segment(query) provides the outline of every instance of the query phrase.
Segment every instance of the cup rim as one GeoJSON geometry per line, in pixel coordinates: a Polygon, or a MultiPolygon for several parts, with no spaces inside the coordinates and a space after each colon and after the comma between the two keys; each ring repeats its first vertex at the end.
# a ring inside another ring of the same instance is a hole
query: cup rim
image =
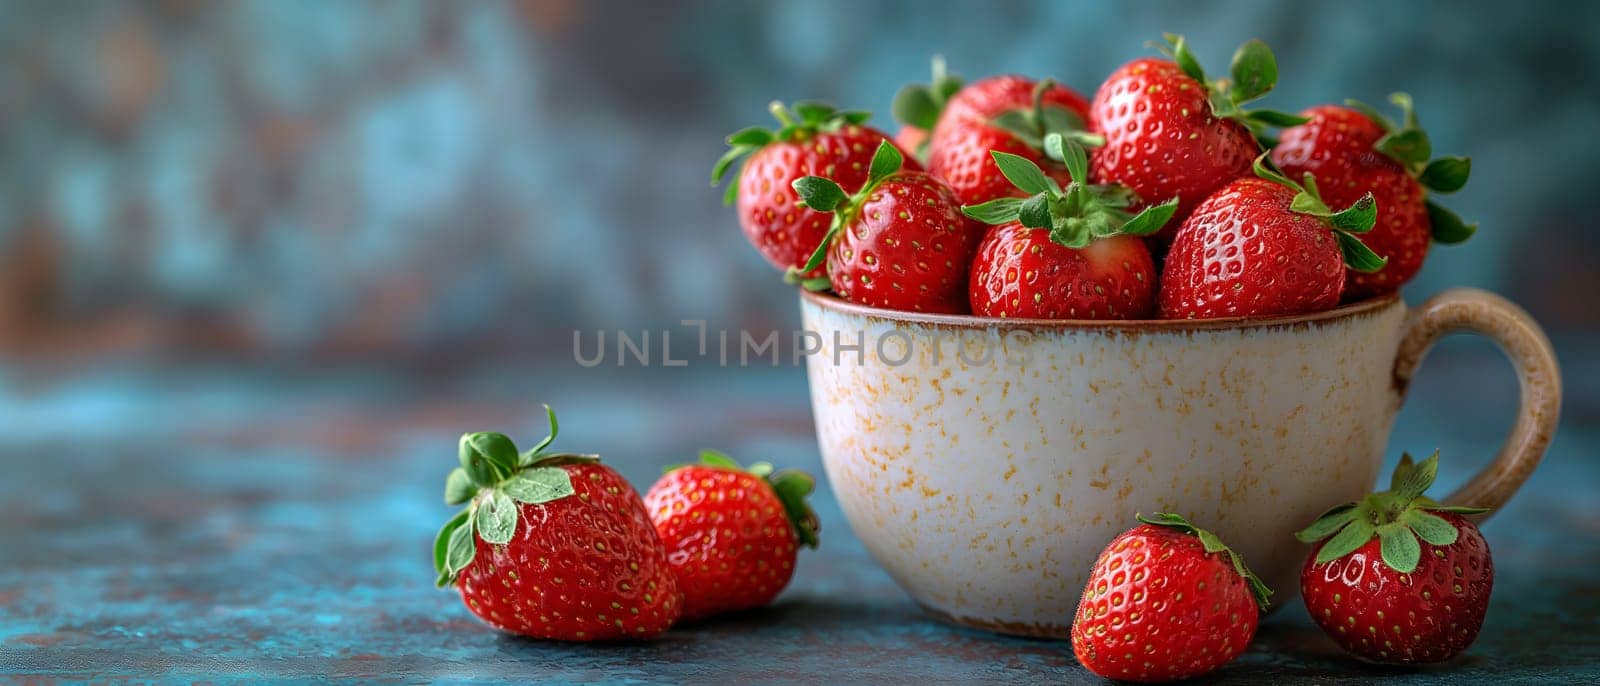
{"type": "Polygon", "coordinates": [[[1307,325],[1325,325],[1373,313],[1400,304],[1402,300],[1398,292],[1376,296],[1328,310],[1302,314],[1256,318],[1240,317],[1205,319],[1102,320],[1063,319],[996,318],[973,315],[939,314],[884,309],[848,302],[829,292],[814,292],[800,289],[801,300],[822,309],[855,316],[897,323],[929,325],[961,329],[1014,329],[1146,333],[1260,329],[1307,325]]]}

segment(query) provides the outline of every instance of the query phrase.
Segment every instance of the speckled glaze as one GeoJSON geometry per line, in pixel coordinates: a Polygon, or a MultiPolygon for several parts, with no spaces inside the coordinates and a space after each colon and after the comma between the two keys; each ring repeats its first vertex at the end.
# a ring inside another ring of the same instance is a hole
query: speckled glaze
{"type": "Polygon", "coordinates": [[[1088,571],[1105,543],[1133,524],[1135,512],[1175,511],[1220,534],[1277,591],[1276,603],[1292,599],[1305,549],[1291,535],[1329,506],[1361,497],[1373,487],[1408,380],[1429,346],[1442,334],[1465,328],[1495,338],[1515,361],[1523,386],[1523,412],[1499,459],[1453,498],[1489,506],[1503,504],[1542,458],[1559,412],[1559,377],[1547,340],[1521,310],[1491,294],[1463,289],[1439,295],[1408,318],[1405,303],[1392,295],[1313,315],[1277,319],[1134,322],[1049,322],[898,313],[854,306],[827,295],[802,295],[803,326],[821,336],[821,350],[807,357],[812,403],[827,476],[854,531],[900,586],[936,617],[1007,633],[1064,638],[1088,571]]]}

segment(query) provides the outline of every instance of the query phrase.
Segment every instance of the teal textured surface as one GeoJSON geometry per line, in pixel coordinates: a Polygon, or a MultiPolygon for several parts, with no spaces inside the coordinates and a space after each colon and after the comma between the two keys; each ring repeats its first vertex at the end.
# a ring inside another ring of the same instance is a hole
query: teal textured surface
{"type": "MultiPolygon", "coordinates": [[[[562,414],[564,447],[598,450],[642,489],[663,465],[711,445],[741,456],[818,469],[803,380],[796,370],[736,370],[680,378],[651,371],[633,385],[597,387],[580,377],[524,368],[484,367],[447,375],[259,370],[248,375],[198,367],[169,373],[108,373],[12,398],[0,452],[0,681],[240,681],[337,679],[415,681],[706,683],[1099,682],[1076,664],[1066,643],[1017,639],[946,626],[924,616],[863,551],[824,485],[816,501],[824,524],[822,548],[803,555],[794,584],[771,608],[679,628],[648,644],[561,645],[499,635],[473,620],[453,593],[433,590],[429,539],[448,513],[438,494],[460,430],[495,427],[531,439],[544,433],[535,399],[554,402],[562,414]]],[[[1212,677],[1227,683],[1315,679],[1317,683],[1523,683],[1593,683],[1599,679],[1600,511],[1592,495],[1600,486],[1595,426],[1569,422],[1526,492],[1486,528],[1499,572],[1485,634],[1461,661],[1417,671],[1377,668],[1348,660],[1312,626],[1297,602],[1268,618],[1248,654],[1212,677]]],[[[1441,446],[1448,461],[1440,489],[1451,488],[1488,454],[1508,420],[1510,390],[1510,370],[1459,372],[1500,366],[1487,350],[1447,347],[1423,374],[1398,428],[1394,451],[1441,446]]]]}

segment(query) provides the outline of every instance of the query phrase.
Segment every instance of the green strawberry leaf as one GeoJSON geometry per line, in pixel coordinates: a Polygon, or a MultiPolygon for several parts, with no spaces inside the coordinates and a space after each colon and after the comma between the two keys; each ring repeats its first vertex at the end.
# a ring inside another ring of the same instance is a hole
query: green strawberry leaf
{"type": "Polygon", "coordinates": [[[1231,81],[1228,94],[1235,104],[1241,104],[1261,98],[1273,89],[1278,77],[1278,70],[1274,55],[1268,46],[1260,40],[1254,39],[1241,45],[1233,56],[1230,68],[1231,81]]]}
{"type": "Polygon", "coordinates": [[[1349,233],[1340,231],[1334,233],[1345,262],[1348,267],[1361,273],[1371,273],[1381,270],[1387,263],[1387,258],[1379,256],[1368,247],[1357,237],[1349,233]]]}
{"type": "Polygon", "coordinates": [[[515,444],[506,435],[492,432],[474,432],[463,435],[459,441],[458,452],[460,464],[470,478],[481,486],[491,486],[510,474],[518,465],[519,458],[515,444]]]}
{"type": "Polygon", "coordinates": [[[815,479],[805,472],[792,469],[786,469],[775,472],[766,477],[780,500],[801,544],[813,548],[817,547],[819,540],[820,523],[815,513],[805,499],[815,490],[815,479]]]}
{"type": "Polygon", "coordinates": [[[1380,539],[1380,550],[1382,558],[1386,564],[1396,571],[1406,574],[1413,573],[1420,559],[1421,550],[1416,536],[1411,529],[1399,522],[1393,522],[1376,528],[1380,539]]]}
{"type": "Polygon", "coordinates": [[[519,455],[514,442],[506,435],[495,432],[476,432],[467,435],[466,441],[471,448],[485,457],[497,468],[508,472],[516,468],[519,455]]]}
{"type": "Polygon", "coordinates": [[[434,567],[437,572],[444,573],[448,571],[448,556],[449,546],[452,536],[456,530],[469,522],[471,513],[470,509],[464,508],[448,520],[437,534],[434,544],[434,567]]]}
{"type": "Polygon", "coordinates": [[[1173,60],[1186,75],[1198,82],[1203,84],[1207,82],[1206,74],[1187,46],[1185,39],[1182,35],[1168,33],[1163,35],[1170,48],[1169,53],[1173,60]]]}
{"type": "Polygon", "coordinates": [[[760,147],[774,140],[773,131],[757,126],[751,126],[729,135],[726,139],[726,143],[731,146],[743,146],[760,147]]]}
{"type": "Polygon", "coordinates": [[[703,465],[742,471],[743,467],[738,461],[727,455],[717,451],[707,449],[701,451],[699,455],[701,464],[703,465]]]}
{"type": "Polygon", "coordinates": [[[897,92],[891,106],[891,113],[895,119],[905,124],[926,130],[930,130],[936,126],[942,108],[928,87],[920,84],[908,84],[897,92]]]}
{"type": "Polygon", "coordinates": [[[1359,516],[1350,521],[1347,525],[1325,543],[1318,552],[1315,559],[1315,564],[1323,564],[1343,557],[1356,550],[1369,541],[1375,533],[1375,527],[1363,517],[1359,516]]]}
{"type": "Polygon", "coordinates": [[[1421,509],[1412,508],[1405,511],[1400,517],[1398,521],[1407,526],[1419,537],[1431,545],[1440,546],[1450,545],[1456,541],[1459,533],[1456,528],[1444,519],[1421,509]]]}
{"type": "Polygon", "coordinates": [[[827,178],[816,176],[805,176],[794,181],[791,185],[801,199],[801,204],[813,210],[821,212],[833,212],[848,197],[843,189],[835,182],[827,178]]]}
{"type": "Polygon", "coordinates": [[[1419,129],[1407,128],[1387,134],[1374,144],[1375,149],[1408,167],[1425,164],[1431,156],[1431,145],[1426,133],[1419,129]]]}
{"type": "Polygon", "coordinates": [[[1469,157],[1447,156],[1435,159],[1428,163],[1418,178],[1419,183],[1433,192],[1444,194],[1454,193],[1462,188],[1467,183],[1471,169],[1471,161],[1469,157]]]}
{"type": "Polygon", "coordinates": [[[518,461],[519,466],[526,466],[539,458],[543,451],[550,446],[557,437],[559,432],[559,424],[552,408],[546,403],[545,408],[550,429],[546,437],[529,450],[522,453],[518,461]]]}
{"type": "Polygon", "coordinates": [[[1049,133],[1044,140],[1044,149],[1048,157],[1063,162],[1067,169],[1071,180],[1077,184],[1088,184],[1088,154],[1084,147],[1077,141],[1068,139],[1059,133],[1049,133]]]}
{"type": "Polygon", "coordinates": [[[1371,192],[1365,194],[1350,206],[1327,217],[1334,228],[1340,231],[1355,233],[1362,233],[1370,231],[1376,223],[1377,211],[1377,204],[1371,192]]]}
{"type": "Polygon", "coordinates": [[[1391,489],[1394,497],[1402,503],[1407,504],[1425,493],[1430,488],[1437,476],[1439,452],[1435,451],[1431,456],[1416,464],[1399,479],[1398,485],[1391,489]]]}
{"type": "Polygon", "coordinates": [[[1429,199],[1425,204],[1429,216],[1433,241],[1443,244],[1458,244],[1471,238],[1475,233],[1478,227],[1477,223],[1467,224],[1458,215],[1429,199]]]}
{"type": "Polygon", "coordinates": [[[1201,542],[1204,550],[1208,553],[1217,553],[1228,549],[1221,539],[1211,532],[1207,530],[1196,529],[1196,535],[1201,542]]]}
{"type": "Polygon", "coordinates": [[[1263,152],[1252,162],[1252,168],[1255,175],[1260,178],[1265,179],[1299,192],[1306,190],[1299,184],[1290,179],[1279,170],[1271,161],[1267,152],[1263,152]]]}
{"type": "Polygon", "coordinates": [[[568,471],[558,467],[532,467],[520,471],[501,485],[500,490],[511,499],[519,503],[536,504],[548,502],[573,495],[575,491],[568,471]]]}
{"type": "Polygon", "coordinates": [[[497,545],[508,543],[514,535],[519,511],[519,506],[502,490],[487,490],[479,494],[475,518],[475,525],[479,537],[486,543],[497,545]]]}
{"type": "Polygon", "coordinates": [[[446,548],[444,567],[437,585],[442,586],[448,585],[463,570],[472,562],[476,553],[476,540],[474,536],[474,526],[471,514],[472,510],[462,510],[468,516],[449,533],[446,548]]]}
{"type": "Polygon", "coordinates": [[[459,505],[470,501],[477,492],[478,487],[468,475],[464,468],[458,467],[451,471],[447,478],[445,490],[445,502],[449,505],[459,505]]]}
{"type": "Polygon", "coordinates": [[[1023,226],[1031,228],[1051,228],[1053,223],[1049,205],[1049,196],[1044,193],[1040,193],[1024,200],[1019,209],[1018,218],[1023,226]]]}
{"type": "Polygon", "coordinates": [[[1017,220],[1024,198],[1005,197],[996,199],[976,205],[968,205],[961,208],[964,215],[986,224],[995,225],[1005,224],[1017,220]]]}
{"type": "Polygon", "coordinates": [[[1048,178],[1034,162],[1018,155],[997,151],[991,151],[991,155],[1002,174],[1017,188],[1030,195],[1036,195],[1051,190],[1051,184],[1048,178]]]}
{"type": "Polygon", "coordinates": [[[829,118],[836,112],[836,108],[826,103],[814,101],[795,102],[791,109],[801,118],[802,122],[810,124],[818,124],[829,118]]]}
{"type": "Polygon", "coordinates": [[[1266,126],[1279,127],[1286,127],[1299,125],[1308,122],[1311,118],[1274,110],[1261,109],[1248,111],[1244,116],[1249,120],[1266,126]]]}
{"type": "Polygon", "coordinates": [[[869,186],[898,171],[903,165],[903,156],[895,145],[887,139],[880,143],[869,165],[869,186]]]}
{"type": "Polygon", "coordinates": [[[1353,503],[1349,503],[1332,508],[1321,515],[1309,526],[1302,530],[1295,533],[1295,537],[1300,541],[1306,543],[1313,543],[1334,534],[1355,519],[1358,514],[1357,509],[1353,503]]]}
{"type": "MultiPolygon", "coordinates": [[[[756,147],[744,145],[735,145],[722,155],[714,165],[711,174],[711,185],[715,186],[721,183],[732,164],[740,158],[754,151],[756,147]]],[[[737,184],[733,184],[728,187],[736,192],[737,184]]],[[[731,200],[727,200],[726,204],[731,204],[731,200]]]]}
{"type": "Polygon", "coordinates": [[[1414,459],[1409,452],[1403,452],[1401,457],[1391,477],[1389,489],[1394,492],[1399,489],[1401,485],[1415,469],[1416,465],[1414,459]]]}
{"type": "Polygon", "coordinates": [[[1149,235],[1155,233],[1165,226],[1175,213],[1178,206],[1179,199],[1175,197],[1160,205],[1154,205],[1146,208],[1130,219],[1120,227],[1120,233],[1137,236],[1149,235]]]}

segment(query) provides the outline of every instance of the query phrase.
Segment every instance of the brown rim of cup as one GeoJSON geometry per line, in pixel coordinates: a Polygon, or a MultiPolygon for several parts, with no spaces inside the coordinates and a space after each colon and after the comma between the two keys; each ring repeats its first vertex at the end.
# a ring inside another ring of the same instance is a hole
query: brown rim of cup
{"type": "Polygon", "coordinates": [[[885,321],[969,329],[1040,329],[1151,333],[1211,330],[1239,330],[1304,325],[1323,325],[1376,312],[1398,304],[1401,300],[1398,292],[1377,296],[1328,310],[1304,314],[1255,318],[1241,317],[1205,319],[1135,320],[1097,320],[997,318],[968,315],[936,314],[883,309],[848,302],[830,293],[802,291],[801,299],[825,310],[885,321]]]}

